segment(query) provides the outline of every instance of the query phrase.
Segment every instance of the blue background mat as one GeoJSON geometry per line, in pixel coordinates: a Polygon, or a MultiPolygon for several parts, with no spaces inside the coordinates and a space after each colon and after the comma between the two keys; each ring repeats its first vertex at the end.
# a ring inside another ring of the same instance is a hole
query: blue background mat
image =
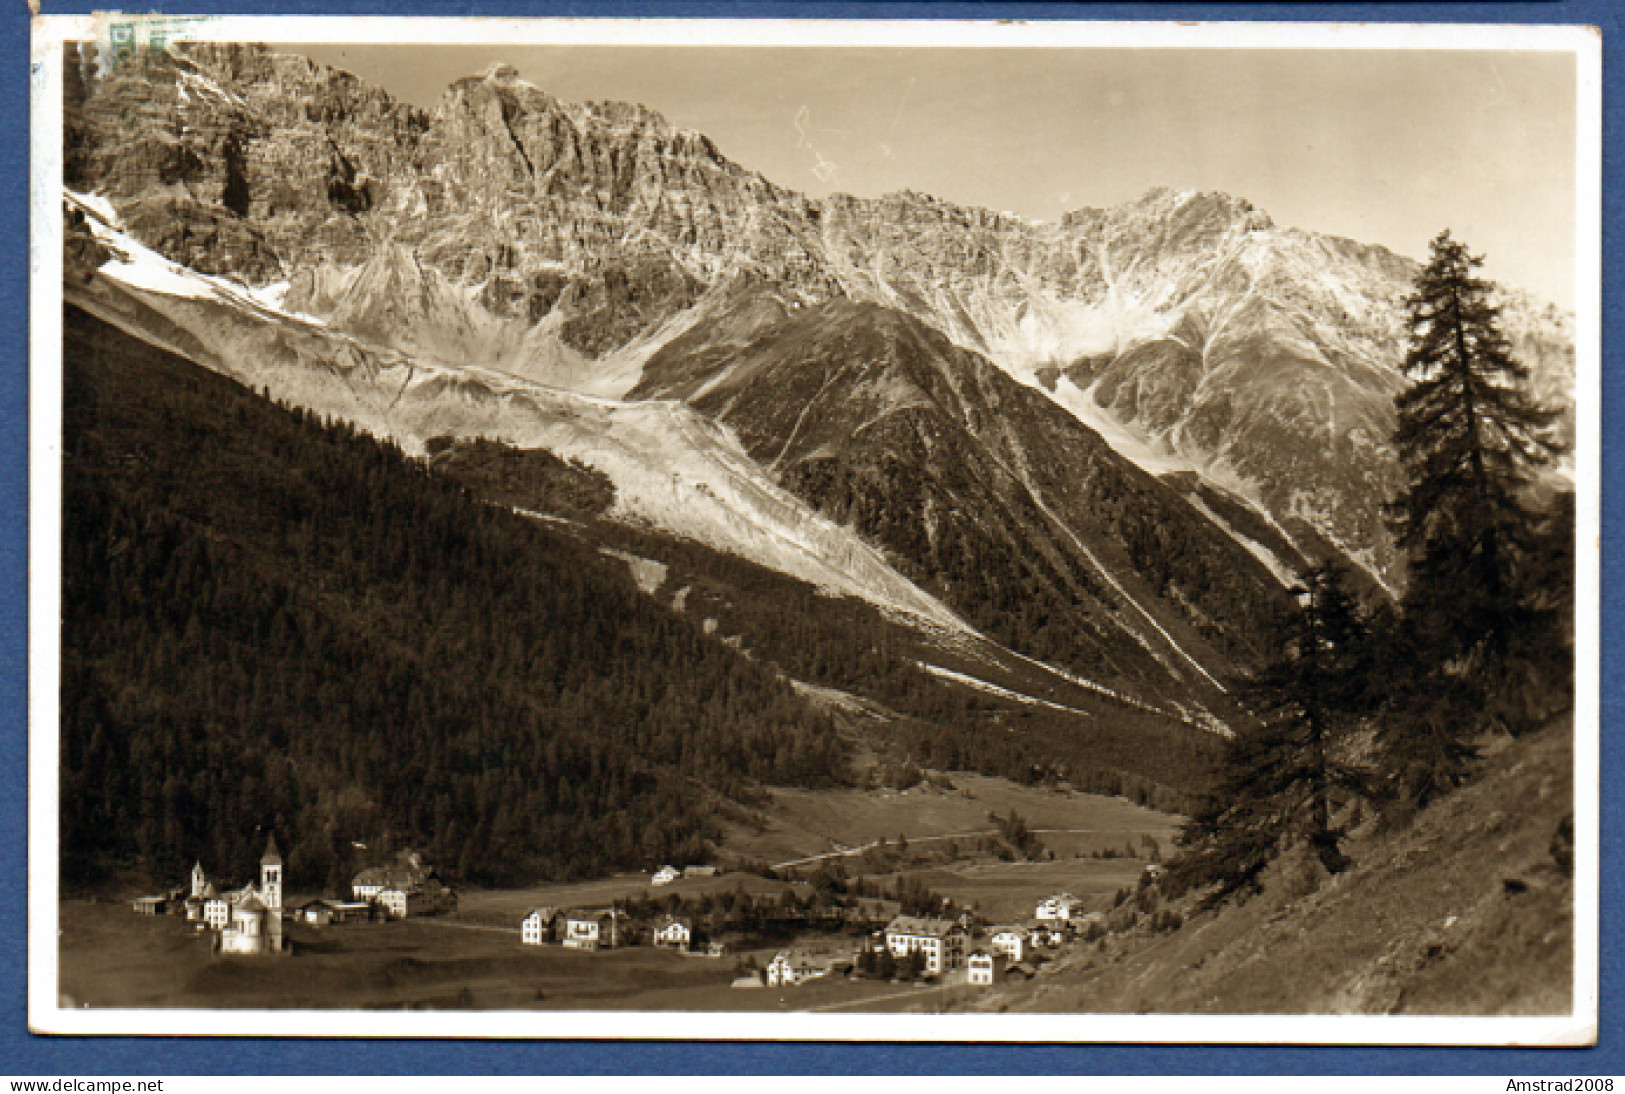
{"type": "Polygon", "coordinates": [[[287,0],[118,3],[41,3],[47,13],[87,13],[98,8],[176,14],[681,16],[713,17],[1132,19],[1517,23],[1581,23],[1601,27],[1604,44],[1603,273],[1602,722],[1601,1017],[1598,1048],[1581,1050],[1390,1048],[1065,1046],[614,1042],[518,1042],[37,1037],[26,1027],[27,937],[28,217],[28,15],[22,0],[9,0],[0,11],[8,61],[0,73],[0,282],[0,635],[0,857],[0,1074],[42,1077],[189,1074],[634,1074],[639,1073],[918,1074],[1477,1074],[1512,1076],[1625,1074],[1625,1029],[1618,1009],[1621,875],[1619,796],[1609,792],[1621,772],[1613,730],[1621,678],[1617,580],[1625,577],[1614,534],[1622,521],[1614,484],[1625,469],[1620,446],[1625,417],[1616,405],[1625,366],[1613,363],[1619,340],[1619,280],[1625,269],[1614,249],[1622,201],[1613,190],[1621,160],[1620,73],[1625,67],[1625,5],[1600,0],[1535,3],[736,3],[574,2],[525,4],[495,0],[354,0],[322,4],[287,0]]]}

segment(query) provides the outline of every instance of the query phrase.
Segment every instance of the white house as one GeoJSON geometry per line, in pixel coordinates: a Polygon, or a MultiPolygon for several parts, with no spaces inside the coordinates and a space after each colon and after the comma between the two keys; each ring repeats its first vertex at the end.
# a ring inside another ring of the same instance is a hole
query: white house
{"type": "Polygon", "coordinates": [[[385,890],[394,889],[409,893],[423,890],[432,875],[432,868],[424,866],[418,853],[408,851],[401,854],[396,862],[388,865],[369,867],[359,872],[352,880],[352,893],[355,900],[376,901],[385,890]]]}
{"type": "Polygon", "coordinates": [[[1044,899],[1038,904],[1034,917],[1042,921],[1065,923],[1073,917],[1075,911],[1083,902],[1067,892],[1044,899]]]}
{"type": "Polygon", "coordinates": [[[991,953],[982,949],[977,949],[966,958],[967,982],[974,986],[989,986],[995,983],[998,976],[1003,972],[1006,965],[1006,955],[999,953],[991,953]]]}
{"type": "Polygon", "coordinates": [[[654,946],[686,950],[692,946],[692,930],[688,921],[684,919],[665,915],[656,925],[653,932],[653,942],[654,946]]]}
{"type": "Polygon", "coordinates": [[[555,940],[556,934],[556,920],[559,914],[556,908],[549,906],[542,906],[531,910],[521,922],[521,943],[528,945],[542,945],[555,940]]]}
{"type": "Polygon", "coordinates": [[[376,893],[374,899],[384,908],[391,918],[402,919],[407,918],[414,894],[398,888],[385,888],[376,893]]]}
{"type": "Polygon", "coordinates": [[[650,883],[655,886],[663,886],[678,880],[681,874],[674,866],[666,865],[659,868],[653,875],[650,883]]]}
{"type": "Polygon", "coordinates": [[[765,975],[768,986],[791,986],[830,975],[832,970],[832,961],[826,956],[813,956],[806,953],[793,953],[780,950],[768,965],[765,975]]]}
{"type": "Polygon", "coordinates": [[[370,870],[362,870],[350,886],[359,901],[371,901],[382,906],[391,918],[405,918],[409,915],[432,915],[457,908],[457,895],[424,870],[410,871],[381,866],[370,870]]]}
{"type": "Polygon", "coordinates": [[[216,896],[206,900],[203,906],[203,919],[207,926],[214,930],[223,930],[230,920],[230,911],[232,904],[224,897],[216,896]]]}
{"type": "Polygon", "coordinates": [[[766,982],[769,987],[782,986],[793,986],[796,982],[796,973],[787,953],[781,951],[777,953],[767,967],[766,972],[766,982]]]}
{"type": "Polygon", "coordinates": [[[898,915],[885,928],[886,944],[895,958],[902,958],[913,952],[921,952],[924,957],[924,971],[929,974],[937,974],[960,967],[963,962],[965,931],[960,924],[952,920],[898,915]]]}
{"type": "Polygon", "coordinates": [[[1057,948],[1064,944],[1066,937],[1066,922],[1050,920],[1036,922],[1029,929],[1029,939],[1032,945],[1047,948],[1057,948]]]}
{"type": "Polygon", "coordinates": [[[591,950],[620,946],[620,917],[618,911],[611,910],[578,910],[565,913],[562,945],[568,948],[591,950]]]}
{"type": "Polygon", "coordinates": [[[1012,962],[1018,962],[1022,960],[1030,943],[1028,933],[1025,929],[1014,926],[1001,926],[990,929],[988,939],[988,947],[992,953],[1005,956],[1012,962]]]}

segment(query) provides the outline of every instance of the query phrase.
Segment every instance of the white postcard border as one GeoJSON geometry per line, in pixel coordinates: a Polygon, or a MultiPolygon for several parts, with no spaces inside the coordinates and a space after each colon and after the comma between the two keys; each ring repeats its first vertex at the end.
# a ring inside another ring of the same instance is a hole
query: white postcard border
{"type": "Polygon", "coordinates": [[[1576,863],[1573,1015],[1542,1017],[1364,1016],[1339,1015],[847,1014],[700,1012],[423,1012],[68,1009],[57,1001],[58,724],[61,497],[62,46],[66,41],[106,40],[107,16],[35,16],[31,48],[30,309],[29,840],[29,1026],[34,1032],[68,1034],[596,1039],[638,1038],[702,1040],[1214,1043],[1218,1044],[1581,1045],[1595,1042],[1598,1010],[1601,367],[1601,40],[1594,27],[1560,26],[1284,23],[1197,23],[463,18],[459,17],[115,16],[126,22],[150,19],[189,39],[299,43],[387,43],[687,46],[888,46],[1066,48],[1084,47],[1571,51],[1577,59],[1576,368],[1577,400],[1577,523],[1575,773],[1576,863]]]}

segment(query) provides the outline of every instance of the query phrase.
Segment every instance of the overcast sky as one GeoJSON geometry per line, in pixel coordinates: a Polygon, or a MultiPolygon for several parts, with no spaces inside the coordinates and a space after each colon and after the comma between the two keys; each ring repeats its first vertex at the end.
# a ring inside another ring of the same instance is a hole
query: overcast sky
{"type": "Polygon", "coordinates": [[[1128,201],[1154,186],[1220,190],[1248,198],[1280,223],[1380,243],[1411,257],[1425,258],[1428,240],[1446,227],[1488,258],[1487,272],[1567,307],[1573,307],[1576,93],[1574,59],[1569,53],[1171,49],[710,48],[663,46],[300,46],[280,47],[347,69],[421,106],[431,108],[451,81],[502,61],[559,98],[634,100],[712,138],[726,156],[785,186],[818,196],[837,190],[868,197],[903,188],[1048,221],[1073,208],[1128,201]]]}

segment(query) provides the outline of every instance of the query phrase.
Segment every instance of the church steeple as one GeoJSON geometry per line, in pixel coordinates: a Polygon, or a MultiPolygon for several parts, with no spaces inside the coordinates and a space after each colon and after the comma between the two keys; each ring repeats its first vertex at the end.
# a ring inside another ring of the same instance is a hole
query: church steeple
{"type": "Polygon", "coordinates": [[[199,860],[194,866],[191,876],[191,897],[198,898],[204,896],[204,891],[207,885],[207,879],[199,860]]]}
{"type": "Polygon", "coordinates": [[[268,838],[266,849],[260,862],[260,881],[259,892],[260,898],[270,910],[280,910],[282,903],[282,881],[283,861],[277,849],[273,833],[268,838]]]}

